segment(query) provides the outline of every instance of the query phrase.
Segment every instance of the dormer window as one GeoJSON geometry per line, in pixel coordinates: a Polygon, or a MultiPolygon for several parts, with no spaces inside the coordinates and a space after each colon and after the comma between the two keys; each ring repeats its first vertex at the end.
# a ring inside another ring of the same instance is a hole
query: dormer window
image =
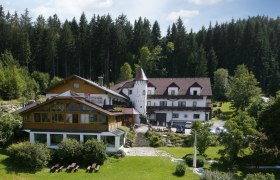
{"type": "Polygon", "coordinates": [[[172,82],[167,88],[169,89],[167,89],[168,91],[168,95],[173,95],[171,96],[178,95],[179,87],[176,83],[172,82]]]}
{"type": "Polygon", "coordinates": [[[195,91],[197,90],[193,91],[193,95],[197,95],[197,91],[195,91]]]}

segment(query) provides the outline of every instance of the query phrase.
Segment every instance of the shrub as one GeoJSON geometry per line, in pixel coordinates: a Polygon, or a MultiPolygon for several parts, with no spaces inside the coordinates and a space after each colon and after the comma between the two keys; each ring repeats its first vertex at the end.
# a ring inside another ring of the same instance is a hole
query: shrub
{"type": "Polygon", "coordinates": [[[13,144],[8,147],[7,151],[11,159],[14,164],[20,166],[33,170],[38,170],[42,168],[47,165],[47,164],[50,159],[50,152],[44,144],[39,144],[41,143],[36,144],[32,144],[29,142],[21,142],[23,143],[13,144]]]}
{"type": "Polygon", "coordinates": [[[218,171],[212,171],[206,170],[202,176],[201,179],[204,180],[230,180],[234,179],[234,178],[233,174],[220,172],[218,171]]]}
{"type": "Polygon", "coordinates": [[[178,163],[180,164],[177,164],[175,174],[178,176],[183,176],[185,174],[186,170],[186,165],[182,163],[178,163]]]}
{"type": "Polygon", "coordinates": [[[157,147],[161,146],[161,140],[160,142],[161,138],[161,133],[153,132],[148,131],[146,134],[146,136],[150,142],[150,145],[153,147],[157,147]]]}
{"type": "Polygon", "coordinates": [[[0,113],[0,147],[5,147],[10,144],[13,140],[15,135],[14,132],[22,126],[22,124],[19,117],[11,114],[9,113],[0,113]]]}
{"type": "MultiPolygon", "coordinates": [[[[183,158],[186,160],[186,164],[190,167],[194,166],[193,165],[193,155],[191,154],[187,155],[183,158]]],[[[205,158],[203,156],[199,156],[198,154],[197,159],[197,161],[196,166],[199,167],[203,167],[204,165],[205,158]]]]}
{"type": "Polygon", "coordinates": [[[118,150],[114,155],[115,158],[124,157],[126,156],[126,152],[125,154],[124,150],[118,150]]]}
{"type": "Polygon", "coordinates": [[[103,142],[100,142],[94,139],[93,139],[86,141],[84,144],[83,153],[84,159],[87,164],[89,164],[93,162],[95,162],[102,165],[107,158],[106,149],[106,148],[103,142]]]}
{"type": "Polygon", "coordinates": [[[260,173],[257,173],[253,174],[247,174],[245,180],[275,180],[275,178],[274,174],[265,173],[267,174],[260,173]]]}
{"type": "Polygon", "coordinates": [[[57,154],[59,158],[60,159],[64,162],[67,163],[71,163],[72,161],[76,161],[81,160],[82,154],[82,144],[75,139],[64,139],[58,146],[57,154]]]}

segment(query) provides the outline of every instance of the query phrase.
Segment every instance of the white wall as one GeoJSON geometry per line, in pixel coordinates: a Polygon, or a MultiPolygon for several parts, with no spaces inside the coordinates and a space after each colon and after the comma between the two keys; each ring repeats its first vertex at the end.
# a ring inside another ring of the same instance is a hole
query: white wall
{"type": "MultiPolygon", "coordinates": [[[[192,107],[193,105],[193,101],[196,101],[197,103],[197,107],[206,107],[206,96],[204,96],[203,99],[179,99],[175,101],[173,101],[173,105],[174,107],[178,107],[178,101],[185,101],[186,103],[186,107],[192,107]]],[[[160,106],[160,101],[167,101],[167,106],[173,107],[172,106],[172,101],[165,99],[148,99],[146,100],[151,102],[151,106],[160,106]]]]}
{"type": "MultiPolygon", "coordinates": [[[[67,135],[79,135],[80,137],[80,142],[84,142],[84,135],[95,135],[97,136],[97,140],[99,141],[101,140],[101,136],[114,136],[113,134],[109,132],[95,133],[80,133],[62,132],[33,132],[31,131],[29,135],[29,138],[31,143],[35,143],[34,133],[35,134],[46,134],[47,136],[47,146],[48,148],[57,149],[58,147],[59,146],[55,146],[51,145],[50,134],[61,134],[63,135],[63,139],[67,138],[67,135]]],[[[115,147],[106,147],[106,151],[109,152],[115,152],[124,147],[122,146],[120,146],[120,136],[115,136],[115,147]]]]}
{"type": "MultiPolygon", "coordinates": [[[[155,113],[166,113],[166,121],[169,122],[171,120],[178,120],[191,121],[198,120],[205,121],[205,112],[201,111],[173,111],[174,115],[175,113],[179,115],[178,118],[172,118],[172,111],[155,111],[155,113]],[[200,116],[200,118],[198,119],[193,119],[193,115],[195,114],[199,114],[200,116]],[[188,116],[186,117],[185,118],[185,113],[188,116]]],[[[208,116],[209,118],[209,114],[207,111],[208,116]]]]}
{"type": "Polygon", "coordinates": [[[152,93],[147,95],[151,95],[155,94],[155,88],[153,87],[147,87],[147,94],[150,90],[151,92],[152,93]]]}

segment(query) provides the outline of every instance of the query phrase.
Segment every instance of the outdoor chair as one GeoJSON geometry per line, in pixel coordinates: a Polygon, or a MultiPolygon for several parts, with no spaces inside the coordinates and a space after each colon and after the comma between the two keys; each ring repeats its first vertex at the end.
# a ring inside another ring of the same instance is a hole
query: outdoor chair
{"type": "Polygon", "coordinates": [[[64,166],[60,166],[59,170],[58,168],[57,171],[57,172],[61,172],[64,166]]]}
{"type": "Polygon", "coordinates": [[[79,168],[79,165],[78,165],[74,168],[74,172],[77,172],[79,168]]]}
{"type": "Polygon", "coordinates": [[[51,172],[57,171],[56,170],[59,166],[59,164],[57,164],[53,165],[50,169],[50,173],[51,172]]]}
{"type": "Polygon", "coordinates": [[[97,165],[95,169],[95,172],[98,172],[100,167],[100,165],[97,165]]]}

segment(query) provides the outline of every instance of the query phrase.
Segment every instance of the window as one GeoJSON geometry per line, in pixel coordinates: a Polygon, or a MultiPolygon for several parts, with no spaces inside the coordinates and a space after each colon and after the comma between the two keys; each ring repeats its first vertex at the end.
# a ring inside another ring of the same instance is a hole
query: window
{"type": "Polygon", "coordinates": [[[151,95],[152,94],[150,89],[149,91],[148,89],[148,95],[151,95]]]}
{"type": "Polygon", "coordinates": [[[23,117],[23,121],[26,122],[30,122],[31,121],[29,112],[28,114],[24,114],[23,117]]]}
{"type": "Polygon", "coordinates": [[[197,101],[193,101],[193,107],[196,107],[197,105],[197,101]]]}
{"type": "Polygon", "coordinates": [[[42,122],[50,122],[50,115],[47,113],[43,113],[42,112],[41,117],[42,122]]]}
{"type": "Polygon", "coordinates": [[[97,114],[89,114],[89,123],[93,123],[97,122],[97,114]]]}
{"type": "Polygon", "coordinates": [[[41,114],[39,113],[34,113],[34,122],[41,122],[41,114]]]}
{"type": "Polygon", "coordinates": [[[78,114],[66,114],[66,122],[69,123],[78,123],[78,114]]]}
{"type": "Polygon", "coordinates": [[[171,95],[175,95],[175,90],[171,90],[171,95]]]}
{"type": "Polygon", "coordinates": [[[132,90],[129,90],[129,94],[132,94],[132,90]]]}
{"type": "Polygon", "coordinates": [[[72,134],[67,134],[67,138],[70,139],[74,139],[78,141],[79,143],[80,141],[80,135],[72,134]]]}
{"type": "Polygon", "coordinates": [[[52,109],[52,111],[64,111],[65,109],[65,105],[61,103],[57,103],[59,104],[53,104],[52,109]]]}
{"type": "Polygon", "coordinates": [[[101,136],[101,140],[104,142],[104,145],[105,143],[107,147],[115,147],[115,137],[113,136],[101,136]]]}
{"type": "Polygon", "coordinates": [[[146,91],[144,89],[143,91],[143,95],[146,95],[146,91]]]}
{"type": "Polygon", "coordinates": [[[80,104],[76,103],[71,103],[67,104],[67,111],[73,112],[74,111],[80,111],[80,104]]]}
{"type": "Polygon", "coordinates": [[[89,112],[91,111],[92,113],[94,110],[94,109],[88,106],[84,105],[82,105],[82,111],[89,112]]]}
{"type": "Polygon", "coordinates": [[[193,95],[197,95],[197,91],[195,91],[197,90],[193,91],[193,95]]]}
{"type": "Polygon", "coordinates": [[[47,143],[47,135],[45,134],[36,134],[38,133],[34,134],[34,137],[35,143],[43,143],[43,144],[47,143]]]}
{"type": "Polygon", "coordinates": [[[151,106],[151,101],[147,101],[147,106],[151,106]]]}
{"type": "Polygon", "coordinates": [[[61,144],[61,142],[63,139],[63,134],[50,134],[51,145],[54,146],[58,145],[60,142],[61,144]]]}
{"type": "Polygon", "coordinates": [[[189,116],[186,114],[183,116],[186,118],[189,116]]]}
{"type": "Polygon", "coordinates": [[[172,116],[172,118],[179,118],[179,114],[175,113],[173,113],[172,116]]]}
{"type": "Polygon", "coordinates": [[[178,107],[186,107],[186,102],[184,101],[178,101],[178,107]]]}
{"type": "Polygon", "coordinates": [[[97,114],[81,114],[81,117],[80,122],[84,124],[91,123],[96,123],[97,121],[97,114]]]}
{"type": "Polygon", "coordinates": [[[97,139],[97,135],[84,135],[84,142],[85,142],[92,139],[97,139]]]}
{"type": "Polygon", "coordinates": [[[193,119],[200,119],[200,114],[194,114],[193,117],[193,119]]]}
{"type": "Polygon", "coordinates": [[[124,141],[125,139],[124,138],[124,134],[120,136],[120,146],[124,145],[124,141]]]}
{"type": "Polygon", "coordinates": [[[73,85],[74,88],[76,89],[80,88],[80,84],[75,82],[73,85]]]}
{"type": "Polygon", "coordinates": [[[107,124],[108,122],[108,117],[102,114],[100,114],[99,117],[100,123],[107,124]]]}
{"type": "Polygon", "coordinates": [[[160,106],[167,106],[167,101],[160,101],[160,106]]]}
{"type": "Polygon", "coordinates": [[[63,123],[64,121],[64,119],[63,114],[52,114],[52,122],[55,123],[63,123]]]}

